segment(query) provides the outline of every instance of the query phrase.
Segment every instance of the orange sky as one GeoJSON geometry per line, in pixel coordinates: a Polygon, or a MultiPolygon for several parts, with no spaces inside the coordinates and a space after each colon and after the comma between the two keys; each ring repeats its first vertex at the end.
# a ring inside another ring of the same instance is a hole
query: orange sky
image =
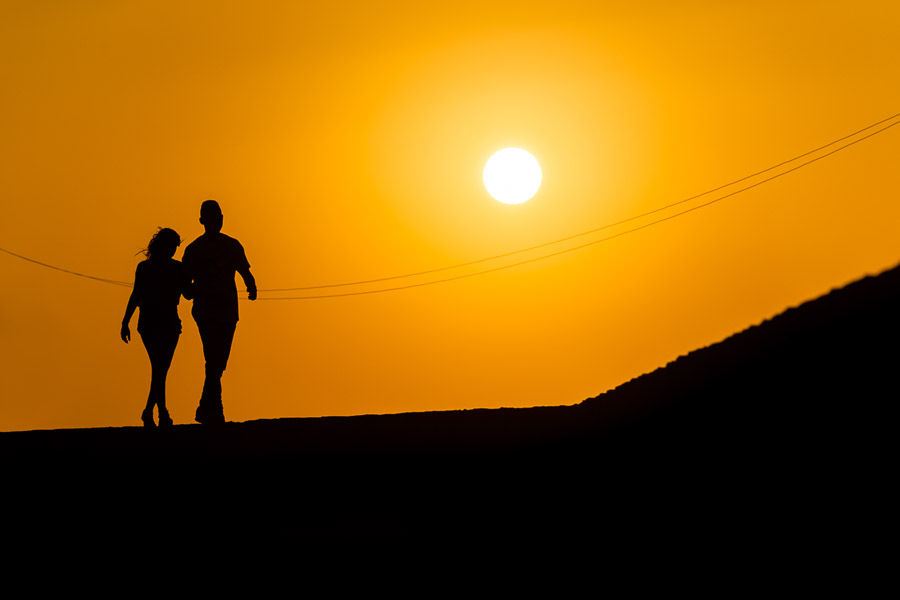
{"type": "MultiPolygon", "coordinates": [[[[900,112],[900,4],[893,1],[481,2],[355,2],[310,4],[297,2],[140,2],[27,0],[0,4],[1,248],[68,269],[115,280],[131,280],[141,250],[159,225],[175,228],[188,243],[203,231],[197,220],[201,201],[215,197],[225,212],[224,232],[242,241],[261,290],[378,278],[448,266],[556,240],[663,206],[753,173],[900,112]],[[541,161],[544,185],[531,202],[501,205],[484,190],[480,171],[494,150],[521,146],[541,161]]],[[[848,281],[900,263],[900,126],[803,169],[707,208],[584,250],[481,276],[395,292],[335,299],[270,301],[281,294],[261,292],[259,302],[241,302],[241,318],[224,383],[226,417],[231,420],[577,403],[848,281]]],[[[60,273],[0,253],[0,430],[138,425],[149,384],[149,361],[137,337],[127,347],[118,337],[129,289],[60,273]]],[[[180,306],[184,330],[169,377],[168,406],[176,423],[192,422],[203,378],[202,352],[187,301],[180,306]]],[[[493,267],[495,263],[430,276],[435,279],[493,267]]],[[[598,234],[546,249],[544,254],[599,238],[598,234]]],[[[536,252],[497,262],[497,266],[540,255],[536,252]]]]}

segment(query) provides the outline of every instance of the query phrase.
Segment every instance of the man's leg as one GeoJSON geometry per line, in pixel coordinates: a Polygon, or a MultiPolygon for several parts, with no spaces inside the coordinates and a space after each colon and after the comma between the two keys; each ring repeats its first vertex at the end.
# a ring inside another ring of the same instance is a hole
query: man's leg
{"type": "Polygon", "coordinates": [[[211,320],[204,319],[197,321],[203,347],[205,362],[205,379],[199,406],[196,413],[196,421],[203,423],[221,423],[225,421],[221,393],[222,395],[221,378],[226,368],[237,323],[233,321],[211,320]]]}

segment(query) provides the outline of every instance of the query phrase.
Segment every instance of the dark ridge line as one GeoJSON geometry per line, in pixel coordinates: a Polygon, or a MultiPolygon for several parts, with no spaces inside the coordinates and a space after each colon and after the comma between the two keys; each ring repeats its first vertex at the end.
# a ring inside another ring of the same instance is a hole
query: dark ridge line
{"type": "Polygon", "coordinates": [[[802,301],[756,323],[750,325],[719,340],[689,351],[650,371],[645,372],[615,386],[597,396],[591,397],[576,405],[581,405],[626,387],[632,383],[641,380],[711,351],[740,339],[746,334],[751,335],[758,331],[779,323],[801,313],[812,305],[829,302],[829,298],[834,300],[849,291],[858,290],[868,286],[882,278],[892,275],[900,282],[900,273],[893,273],[900,270],[900,264],[875,274],[869,273],[842,286],[836,286],[819,296],[802,301]]]}
{"type": "MultiPolygon", "coordinates": [[[[291,432],[300,429],[308,434],[317,429],[337,434],[365,433],[370,443],[380,436],[376,432],[382,427],[398,436],[400,430],[408,430],[405,435],[393,440],[381,440],[390,445],[436,442],[451,443],[456,438],[474,437],[489,438],[493,426],[497,441],[521,441],[542,431],[555,439],[574,432],[584,433],[586,427],[602,427],[595,417],[574,425],[569,421],[580,420],[585,412],[604,412],[601,405],[619,401],[620,396],[635,396],[637,388],[647,393],[646,387],[659,380],[681,377],[684,371],[701,367],[704,362],[714,363],[718,368],[739,369],[745,354],[758,353],[761,346],[771,346],[775,339],[798,335],[811,328],[825,326],[825,321],[844,317],[848,312],[864,310],[867,303],[888,294],[889,298],[900,288],[900,265],[875,275],[868,274],[843,286],[832,288],[821,296],[802,302],[716,342],[681,355],[662,366],[624,382],[598,395],[570,405],[488,408],[358,415],[306,417],[281,417],[228,423],[220,433],[222,439],[239,439],[252,433],[265,431],[268,438],[291,437],[291,432]]],[[[137,427],[94,428],[0,432],[0,439],[31,434],[46,437],[52,433],[71,439],[91,433],[112,438],[134,433],[137,427]]],[[[179,424],[173,433],[182,436],[202,430],[198,424],[179,424]]],[[[614,420],[624,418],[621,411],[605,415],[614,420]]],[[[696,378],[683,381],[680,385],[694,385],[696,378]]],[[[666,391],[657,389],[650,393],[664,396],[666,391]]]]}

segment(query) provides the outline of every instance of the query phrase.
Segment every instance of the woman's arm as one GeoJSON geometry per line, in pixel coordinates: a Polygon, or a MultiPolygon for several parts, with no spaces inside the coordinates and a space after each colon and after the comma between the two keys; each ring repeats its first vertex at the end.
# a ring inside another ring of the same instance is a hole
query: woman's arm
{"type": "Polygon", "coordinates": [[[186,300],[194,300],[194,295],[193,280],[191,275],[182,262],[181,279],[181,294],[186,300]]]}
{"type": "Polygon", "coordinates": [[[181,268],[181,295],[188,300],[193,300],[195,296],[194,289],[194,264],[191,249],[191,245],[185,250],[180,262],[181,268]]]}
{"type": "Polygon", "coordinates": [[[142,288],[141,281],[141,268],[139,263],[135,276],[135,280],[132,293],[129,298],[126,308],[125,315],[123,319],[120,333],[122,340],[126,343],[130,342],[131,335],[129,325],[131,319],[136,309],[140,304],[142,288]]]}

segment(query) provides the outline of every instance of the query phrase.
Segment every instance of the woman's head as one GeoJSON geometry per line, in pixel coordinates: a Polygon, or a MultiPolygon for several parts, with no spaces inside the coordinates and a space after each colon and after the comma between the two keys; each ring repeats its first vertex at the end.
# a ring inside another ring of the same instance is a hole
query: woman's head
{"type": "Polygon", "coordinates": [[[181,243],[180,236],[173,229],[167,228],[159,228],[157,232],[152,237],[144,253],[149,258],[172,258],[177,248],[181,243]]]}

